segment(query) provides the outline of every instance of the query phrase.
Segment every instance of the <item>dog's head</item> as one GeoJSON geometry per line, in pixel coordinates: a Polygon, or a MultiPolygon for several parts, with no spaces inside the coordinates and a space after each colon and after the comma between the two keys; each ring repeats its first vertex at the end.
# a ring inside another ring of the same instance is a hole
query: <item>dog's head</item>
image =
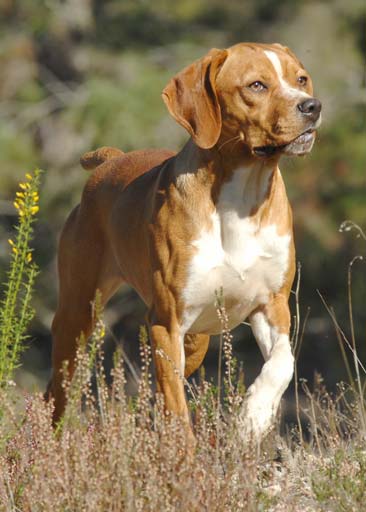
{"type": "Polygon", "coordinates": [[[197,145],[202,148],[211,148],[220,140],[221,145],[232,139],[246,145],[254,156],[263,158],[282,153],[300,155],[310,151],[315,138],[315,131],[320,123],[321,102],[314,97],[311,78],[295,55],[287,48],[277,44],[270,45],[242,43],[225,50],[212,50],[205,56],[186,68],[172,79],[163,91],[163,98],[171,114],[190,134],[197,145]]]}

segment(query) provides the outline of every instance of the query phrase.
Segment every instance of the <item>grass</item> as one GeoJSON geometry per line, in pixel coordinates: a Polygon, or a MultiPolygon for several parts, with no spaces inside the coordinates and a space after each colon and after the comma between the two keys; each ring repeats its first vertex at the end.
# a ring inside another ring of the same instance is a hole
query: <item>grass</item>
{"type": "MultiPolygon", "coordinates": [[[[29,311],[30,304],[16,295],[9,302],[16,304],[12,310],[6,310],[7,298],[2,304],[2,322],[11,322],[12,328],[1,332],[1,367],[8,368],[0,390],[0,511],[12,512],[45,511],[124,511],[129,512],[168,511],[298,511],[358,511],[363,509],[366,496],[366,473],[364,375],[352,329],[350,343],[337,325],[337,338],[351,349],[354,369],[349,368],[349,383],[339,385],[337,393],[330,395],[319,375],[311,391],[303,382],[304,402],[297,400],[299,424],[282,436],[276,426],[259,447],[244,446],[238,442],[238,415],[245,391],[241,372],[232,355],[226,313],[218,295],[217,308],[222,327],[218,386],[208,381],[202,372],[199,382],[186,384],[197,443],[194,453],[190,452],[181,421],[164,413],[162,396],[153,393],[151,385],[151,352],[145,331],[140,332],[140,345],[142,364],[138,394],[132,398],[126,394],[123,358],[117,349],[111,386],[107,385],[103,365],[103,341],[105,329],[98,295],[94,307],[96,326],[88,347],[82,338],[79,343],[73,382],[65,384],[69,400],[64,417],[56,430],[52,426],[52,403],[47,404],[38,393],[21,394],[12,384],[11,375],[23,346],[11,340],[24,340],[26,325],[19,322],[24,306],[29,311]],[[18,329],[17,338],[3,334],[18,329]],[[11,315],[3,311],[15,311],[18,316],[11,315]],[[307,417],[306,423],[300,423],[300,417],[307,417]]],[[[20,276],[11,270],[4,295],[25,288],[30,298],[33,280],[29,285],[29,272],[23,272],[20,286],[13,285],[20,276]]],[[[10,245],[18,250],[17,264],[29,264],[31,224],[25,246],[17,240],[10,245]]],[[[298,318],[294,331],[294,351],[298,354],[303,330],[298,318]]],[[[33,204],[26,207],[20,221],[27,211],[36,213],[33,204]]],[[[349,297],[351,297],[351,274],[349,274],[349,297]]],[[[350,319],[352,324],[352,304],[350,304],[350,319]]]]}

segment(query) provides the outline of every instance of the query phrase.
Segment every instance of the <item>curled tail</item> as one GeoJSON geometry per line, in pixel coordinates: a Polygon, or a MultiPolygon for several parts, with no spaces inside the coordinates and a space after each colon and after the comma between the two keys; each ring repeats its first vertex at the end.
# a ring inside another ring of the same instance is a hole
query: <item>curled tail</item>
{"type": "Polygon", "coordinates": [[[105,146],[93,151],[87,152],[80,158],[80,162],[83,168],[87,170],[92,170],[106,161],[124,155],[124,152],[116,148],[105,146]]]}

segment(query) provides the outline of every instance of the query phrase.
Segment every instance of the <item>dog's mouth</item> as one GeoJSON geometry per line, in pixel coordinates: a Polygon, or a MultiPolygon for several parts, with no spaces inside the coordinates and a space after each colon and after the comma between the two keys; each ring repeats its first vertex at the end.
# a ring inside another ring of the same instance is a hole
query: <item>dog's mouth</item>
{"type": "Polygon", "coordinates": [[[254,146],[253,151],[257,156],[269,158],[279,153],[290,155],[295,155],[300,156],[310,152],[312,148],[315,138],[315,132],[314,128],[312,128],[307,130],[290,142],[286,144],[280,145],[270,145],[255,147],[254,146]]]}

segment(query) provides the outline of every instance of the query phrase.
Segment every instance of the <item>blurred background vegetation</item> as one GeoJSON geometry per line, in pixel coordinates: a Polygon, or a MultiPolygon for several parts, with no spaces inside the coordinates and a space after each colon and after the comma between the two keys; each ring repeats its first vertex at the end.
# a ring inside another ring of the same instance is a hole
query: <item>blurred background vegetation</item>
{"type": "MultiPolygon", "coordinates": [[[[41,196],[41,211],[35,239],[35,256],[40,268],[36,301],[37,316],[32,326],[30,342],[18,380],[25,388],[42,388],[49,375],[51,342],[50,327],[57,300],[56,251],[58,235],[69,211],[78,201],[87,175],[78,164],[80,154],[101,145],[114,145],[126,151],[146,147],[180,148],[188,136],[169,116],[160,97],[161,90],[172,75],[212,47],[225,47],[240,41],[281,42],[294,50],[312,75],[317,95],[323,102],[323,123],[313,152],[308,157],[284,160],[281,166],[294,210],[297,258],[301,265],[301,312],[303,318],[309,312],[299,364],[299,376],[312,380],[314,370],[321,372],[330,386],[346,376],[332,322],[319,297],[317,289],[334,310],[341,326],[348,336],[347,270],[350,260],[357,254],[365,254],[366,243],[353,232],[339,233],[339,225],[347,218],[366,228],[365,194],[366,190],[366,9],[364,0],[224,0],[153,0],[0,0],[0,273],[3,282],[9,258],[8,240],[15,220],[12,198],[24,173],[38,166],[46,170],[41,196]]],[[[132,290],[125,288],[113,300],[105,315],[112,332],[108,350],[112,351],[116,339],[122,342],[127,358],[135,365],[138,327],[143,321],[144,307],[132,290]]],[[[356,334],[365,356],[366,284],[364,263],[356,261],[353,272],[353,294],[356,334]]],[[[242,326],[234,332],[234,352],[244,364],[248,378],[252,378],[261,361],[248,327],[242,326]]],[[[205,364],[209,371],[216,373],[217,345],[214,340],[205,364]]]]}

